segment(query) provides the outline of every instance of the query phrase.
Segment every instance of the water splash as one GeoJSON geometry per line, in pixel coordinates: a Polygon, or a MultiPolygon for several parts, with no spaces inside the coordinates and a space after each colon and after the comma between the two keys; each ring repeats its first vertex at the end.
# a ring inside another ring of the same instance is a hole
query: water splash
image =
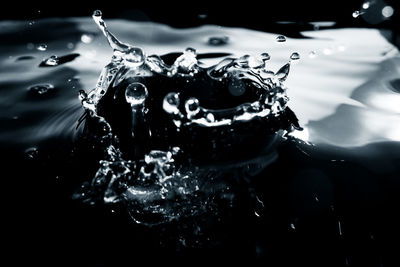
{"type": "MultiPolygon", "coordinates": [[[[105,140],[107,158],[101,161],[99,169],[85,192],[76,193],[75,198],[83,199],[90,204],[99,201],[109,203],[124,202],[131,216],[135,222],[147,225],[154,225],[203,212],[211,194],[204,189],[205,178],[210,171],[192,165],[190,157],[185,156],[186,160],[176,160],[180,154],[188,152],[197,142],[161,149],[154,144],[160,143],[164,146],[174,140],[179,144],[179,133],[189,131],[193,138],[199,138],[194,128],[212,129],[216,133],[224,134],[226,126],[233,130],[236,125],[260,120],[260,126],[269,123],[268,131],[263,132],[264,139],[266,133],[274,135],[282,129],[290,130],[297,121],[287,106],[288,99],[284,82],[287,78],[290,70],[290,63],[286,64],[276,72],[268,69],[269,54],[265,52],[257,56],[244,55],[238,58],[225,58],[216,65],[206,68],[201,67],[197,59],[197,50],[189,47],[170,64],[166,64],[160,56],[154,55],[147,56],[141,48],[120,42],[107,28],[100,11],[94,11],[93,19],[102,31],[114,52],[110,63],[103,68],[95,88],[88,93],[80,90],[79,98],[87,114],[86,118],[101,124],[103,128],[100,139],[105,140]],[[213,93],[223,92],[221,96],[205,97],[193,89],[198,87],[199,82],[213,93]],[[155,123],[147,114],[156,111],[164,113],[155,115],[165,117],[161,123],[155,123]],[[129,126],[121,124],[114,116],[125,117],[131,126],[130,131],[123,130],[129,126]],[[233,101],[235,105],[227,107],[218,107],[224,100],[233,101]],[[117,145],[121,143],[131,147],[134,143],[133,152],[117,145]],[[110,115],[105,111],[106,105],[114,106],[109,111],[116,114],[110,115]],[[172,82],[172,89],[165,88],[172,82]],[[225,91],[212,90],[215,87],[225,91]],[[113,109],[120,109],[120,114],[113,109]],[[129,113],[125,107],[130,107],[129,113]]],[[[216,151],[218,141],[211,137],[209,144],[211,151],[216,151]]],[[[279,41],[287,40],[283,35],[279,41]]]]}

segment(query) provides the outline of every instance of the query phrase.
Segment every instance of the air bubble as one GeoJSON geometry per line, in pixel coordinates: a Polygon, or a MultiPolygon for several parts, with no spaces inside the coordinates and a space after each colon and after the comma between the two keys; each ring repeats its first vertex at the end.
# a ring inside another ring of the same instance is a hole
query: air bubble
{"type": "Polygon", "coordinates": [[[102,17],[102,12],[100,10],[96,10],[94,11],[92,16],[97,17],[102,17]]]}

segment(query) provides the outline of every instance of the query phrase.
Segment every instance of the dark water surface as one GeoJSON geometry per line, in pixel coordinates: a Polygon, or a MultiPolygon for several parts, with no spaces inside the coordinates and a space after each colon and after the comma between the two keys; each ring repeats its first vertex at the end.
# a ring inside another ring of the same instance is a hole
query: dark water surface
{"type": "Polygon", "coordinates": [[[94,87],[101,70],[109,62],[112,51],[90,18],[42,19],[31,25],[25,21],[0,21],[0,142],[5,212],[3,216],[6,247],[14,253],[14,262],[77,266],[133,266],[143,261],[172,260],[189,264],[203,260],[228,262],[245,259],[273,266],[398,266],[398,212],[400,201],[399,161],[400,157],[400,111],[399,78],[400,62],[398,50],[375,29],[324,29],[302,33],[306,38],[286,38],[286,42],[276,42],[277,34],[209,25],[186,29],[176,29],[157,23],[110,20],[107,25],[123,41],[142,47],[147,53],[172,56],[188,47],[195,47],[204,64],[215,64],[227,55],[238,56],[268,52],[271,56],[270,68],[276,71],[287,62],[294,51],[300,53],[300,59],[292,63],[291,72],[286,82],[289,99],[288,106],[293,110],[304,130],[293,133],[293,137],[277,141],[273,147],[244,159],[239,155],[228,162],[217,162],[203,168],[202,175],[197,175],[201,185],[214,195],[213,199],[202,203],[206,208],[193,206],[203,212],[177,218],[169,222],[153,226],[135,222],[121,203],[88,205],[72,197],[83,184],[93,179],[104,151],[82,133],[83,127],[76,128],[83,111],[77,93],[82,89],[88,91],[94,87]]]}

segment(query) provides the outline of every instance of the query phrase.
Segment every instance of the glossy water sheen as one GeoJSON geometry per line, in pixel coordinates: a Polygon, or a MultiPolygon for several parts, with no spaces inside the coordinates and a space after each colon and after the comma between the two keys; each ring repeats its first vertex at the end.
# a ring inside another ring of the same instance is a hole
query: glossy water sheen
{"type": "MultiPolygon", "coordinates": [[[[174,29],[162,24],[111,20],[107,21],[108,27],[122,42],[142,48],[146,55],[180,53],[190,46],[196,48],[197,55],[222,55],[202,58],[198,65],[205,69],[220,62],[226,56],[240,58],[247,54],[266,62],[269,71],[264,74],[282,78],[287,89],[288,105],[295,113],[303,130],[292,132],[288,148],[241,161],[207,165],[202,168],[174,165],[180,156],[179,148],[171,147],[167,150],[153,150],[139,160],[124,159],[116,144],[112,143],[112,133],[101,117],[96,124],[103,131],[97,143],[77,138],[84,128],[75,129],[84,109],[96,112],[96,106],[87,99],[89,92],[98,85],[98,79],[102,69],[112,61],[112,49],[91,19],[79,18],[41,20],[30,25],[25,22],[0,22],[1,49],[0,60],[0,95],[1,123],[0,143],[2,147],[19,151],[24,155],[28,166],[36,168],[36,174],[50,170],[46,175],[61,181],[65,195],[52,193],[52,187],[38,190],[43,193],[28,200],[43,199],[42,203],[51,203],[51,199],[78,199],[89,202],[98,198],[97,192],[101,192],[102,201],[111,205],[122,199],[127,206],[130,217],[139,225],[164,225],[179,220],[177,229],[155,228],[154,232],[137,227],[130,236],[133,240],[142,234],[142,242],[150,242],[147,233],[155,240],[163,230],[164,242],[174,235],[173,248],[178,243],[183,247],[214,247],[227,237],[217,235],[222,228],[230,233],[248,234],[252,227],[240,227],[244,221],[264,231],[269,212],[286,219],[272,224],[292,232],[315,227],[312,219],[308,227],[299,217],[306,217],[310,209],[329,213],[334,219],[333,231],[340,236],[348,236],[351,225],[345,213],[335,213],[332,188],[348,182],[361,186],[364,191],[373,191],[375,178],[388,173],[396,173],[400,135],[399,55],[397,50],[376,29],[329,29],[303,33],[308,39],[296,39],[239,28],[223,28],[211,25],[187,29],[174,29]],[[61,146],[78,139],[81,147],[91,144],[93,158],[83,156],[77,164],[72,164],[67,154],[82,155],[79,149],[71,151],[61,146]],[[221,218],[237,218],[238,228],[228,225],[221,223],[221,218]],[[270,203],[289,203],[284,208],[295,206],[295,211],[271,207],[270,203]],[[119,181],[131,181],[133,177],[138,178],[133,186],[121,189],[119,181]],[[241,194],[248,196],[249,203],[238,205],[241,194]],[[288,199],[278,195],[287,184],[288,199]],[[237,214],[229,213],[234,206],[245,207],[237,214]],[[211,225],[217,225],[217,230],[207,232],[211,225]],[[87,192],[96,195],[85,199],[87,192]],[[49,149],[56,160],[46,154],[49,149]],[[335,171],[339,173],[333,178],[329,175],[335,171]],[[310,185],[303,191],[295,190],[310,185]],[[54,145],[50,150],[46,142],[54,145]],[[299,204],[297,198],[306,202],[299,204]],[[57,140],[56,145],[48,140],[57,140]]],[[[193,122],[199,112],[204,116],[197,124],[213,128],[218,120],[217,114],[205,109],[193,98],[185,99],[178,110],[180,97],[172,93],[165,96],[159,108],[172,115],[182,114],[184,122],[193,122]]],[[[151,92],[145,83],[130,84],[124,96],[132,112],[145,112],[143,105],[151,92]]],[[[68,216],[75,213],[62,206],[56,207],[58,216],[79,228],[82,221],[76,222],[68,216]]],[[[143,54],[128,47],[132,53],[125,61],[133,68],[141,65],[143,54]]],[[[256,232],[254,239],[257,255],[261,255],[269,239],[267,234],[260,240],[256,232]]],[[[86,226],[109,229],[106,223],[87,214],[86,226]]],[[[31,180],[28,176],[16,187],[30,189],[29,184],[43,184],[43,180],[31,180]]],[[[182,59],[181,66],[191,69],[194,65],[191,57],[182,59]]],[[[116,222],[113,229],[121,235],[130,235],[122,228],[116,222]]],[[[232,95],[241,97],[240,85],[229,89],[232,95]]],[[[104,236],[94,232],[91,237],[100,242],[104,236]]],[[[345,200],[357,190],[346,192],[345,200]]],[[[248,65],[256,66],[257,61],[247,61],[248,65]]],[[[112,235],[107,235],[107,240],[113,243],[112,235]]]]}
{"type": "MultiPolygon", "coordinates": [[[[121,40],[130,41],[146,49],[147,54],[163,54],[182,51],[189,46],[194,46],[199,53],[223,53],[228,52],[238,56],[251,52],[255,55],[265,53],[266,47],[271,57],[269,68],[276,71],[286,62],[294,51],[301,55],[318,54],[316,58],[303,56],[298,64],[292,67],[292,74],[286,83],[288,87],[291,106],[300,120],[300,124],[308,129],[308,141],[315,143],[326,143],[341,147],[360,146],[379,141],[399,141],[400,137],[397,98],[400,97],[391,83],[398,73],[397,49],[390,44],[375,29],[337,29],[303,33],[315,39],[308,40],[288,39],[285,47],[276,42],[277,35],[236,28],[222,28],[211,26],[204,26],[194,29],[173,29],[163,25],[152,23],[142,23],[110,20],[109,24],[113,31],[121,40]],[[208,45],[208,37],[219,34],[230,36],[230,42],[223,47],[208,45]],[[331,50],[328,56],[322,53],[327,49],[331,50]]],[[[74,122],[79,116],[80,104],[76,97],[78,90],[92,88],[102,68],[109,61],[110,51],[103,37],[99,36],[95,27],[90,19],[68,19],[67,22],[54,20],[39,21],[31,27],[27,27],[25,23],[14,23],[2,22],[2,35],[6,38],[12,37],[14,31],[24,31],[27,41],[10,39],[9,44],[2,43],[3,52],[1,59],[2,79],[1,103],[3,120],[11,123],[2,131],[0,138],[1,142],[33,144],[51,136],[71,136],[75,135],[74,122]],[[54,84],[57,94],[33,101],[23,97],[31,86],[42,83],[54,84]],[[45,58],[55,55],[63,56],[68,53],[77,53],[81,55],[67,64],[50,68],[38,68],[39,63],[45,58]],[[76,31],[68,34],[63,34],[55,39],[37,31],[46,24],[76,31]],[[47,51],[29,50],[27,44],[47,42],[47,51]],[[93,33],[95,39],[89,44],[80,41],[81,34],[93,33]],[[33,115],[40,125],[26,120],[33,115]],[[25,134],[29,136],[23,140],[10,137],[21,136],[25,134]],[[22,56],[30,56],[35,58],[24,60],[17,60],[22,56]],[[69,50],[68,45],[75,42],[74,48],[69,50]],[[16,116],[20,117],[16,121],[11,118],[16,116]]],[[[221,59],[203,59],[204,64],[212,65],[221,59]]]]}

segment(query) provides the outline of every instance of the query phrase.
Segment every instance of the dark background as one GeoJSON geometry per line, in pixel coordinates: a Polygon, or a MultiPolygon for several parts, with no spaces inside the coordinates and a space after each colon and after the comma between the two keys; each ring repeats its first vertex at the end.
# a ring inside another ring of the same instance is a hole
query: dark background
{"type": "MultiPolygon", "coordinates": [[[[16,19],[20,20],[52,17],[90,16],[95,9],[102,10],[105,18],[124,18],[136,20],[148,20],[166,23],[176,27],[189,27],[207,23],[251,28],[264,29],[276,21],[293,21],[297,22],[322,21],[336,21],[339,25],[356,26],[390,27],[394,24],[388,21],[378,23],[374,22],[372,25],[361,18],[355,19],[351,16],[355,10],[359,10],[364,2],[363,0],[353,0],[319,1],[315,0],[297,1],[282,0],[278,1],[190,1],[183,2],[165,1],[97,1],[60,1],[47,3],[15,3],[11,2],[1,9],[0,19],[16,19]],[[202,14],[206,16],[198,16],[202,14]]],[[[397,11],[400,7],[399,0],[374,0],[381,5],[390,5],[397,11]]],[[[396,11],[392,19],[396,20],[398,16],[396,11]]]]}

